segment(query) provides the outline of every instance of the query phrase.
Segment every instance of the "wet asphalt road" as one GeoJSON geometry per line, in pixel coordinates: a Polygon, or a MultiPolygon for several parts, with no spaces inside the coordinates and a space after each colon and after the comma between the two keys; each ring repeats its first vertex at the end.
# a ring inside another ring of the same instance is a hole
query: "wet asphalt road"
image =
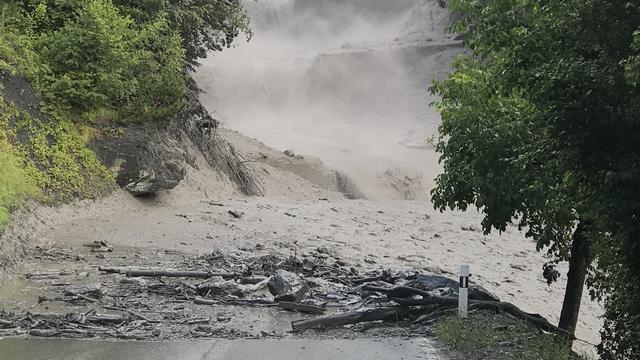
{"type": "Polygon", "coordinates": [[[0,344],[0,360],[214,360],[266,360],[270,359],[285,360],[322,360],[349,359],[385,360],[394,359],[402,360],[425,359],[441,360],[446,358],[439,354],[429,339],[402,339],[304,340],[230,340],[218,339],[203,341],[181,342],[131,342],[59,340],[13,339],[1,339],[0,344]]]}

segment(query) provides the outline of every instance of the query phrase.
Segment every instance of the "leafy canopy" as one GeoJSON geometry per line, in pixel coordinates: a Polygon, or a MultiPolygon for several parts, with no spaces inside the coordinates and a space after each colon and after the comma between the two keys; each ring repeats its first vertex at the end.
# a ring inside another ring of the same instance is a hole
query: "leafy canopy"
{"type": "Polygon", "coordinates": [[[455,0],[450,4],[463,20],[453,29],[464,33],[468,53],[457,59],[450,78],[434,84],[432,91],[442,97],[437,106],[442,114],[441,135],[437,146],[445,171],[438,179],[432,198],[436,207],[464,209],[473,204],[485,214],[482,225],[485,231],[502,230],[514,220],[541,248],[545,248],[559,260],[567,260],[572,233],[578,221],[589,221],[589,235],[598,265],[589,282],[594,292],[605,300],[607,315],[600,352],[604,359],[624,359],[640,352],[640,305],[636,283],[640,266],[640,221],[640,92],[640,3],[620,0],[568,0],[564,1],[498,0],[455,0]]]}
{"type": "Polygon", "coordinates": [[[38,56],[36,69],[29,76],[49,102],[90,120],[110,119],[124,122],[155,120],[175,114],[179,110],[186,86],[187,70],[197,66],[197,59],[206,56],[207,50],[219,50],[230,45],[241,32],[249,33],[248,19],[239,1],[205,0],[141,0],[135,1],[105,0],[22,0],[10,2],[0,8],[13,16],[2,16],[2,25],[7,33],[30,40],[20,45],[33,49],[38,56]]]}

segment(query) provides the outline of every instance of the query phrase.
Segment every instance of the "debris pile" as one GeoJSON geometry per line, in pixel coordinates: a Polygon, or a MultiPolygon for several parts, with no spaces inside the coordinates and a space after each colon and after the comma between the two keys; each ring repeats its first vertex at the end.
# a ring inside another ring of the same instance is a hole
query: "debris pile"
{"type": "MultiPolygon", "coordinates": [[[[412,272],[371,271],[363,273],[343,262],[330,260],[325,254],[330,249],[318,249],[316,256],[285,256],[270,254],[250,257],[216,252],[203,256],[187,256],[179,254],[164,254],[161,261],[150,259],[135,266],[124,256],[101,260],[102,265],[91,274],[66,271],[26,274],[26,280],[45,284],[46,294],[39,297],[38,303],[75,312],[35,313],[21,311],[0,313],[0,336],[27,334],[40,337],[115,338],[134,340],[153,339],[179,339],[205,337],[248,338],[295,336],[305,331],[349,326],[351,330],[365,330],[393,325],[418,332],[434,324],[437,319],[457,306],[458,282],[443,276],[412,272]],[[261,331],[253,326],[238,326],[244,316],[266,311],[282,313],[291,325],[281,331],[261,331]],[[89,279],[83,282],[72,281],[79,276],[89,279]],[[359,329],[357,323],[369,323],[359,329]]],[[[498,298],[479,286],[470,286],[471,307],[505,312],[548,331],[558,330],[539,315],[527,314],[510,304],[500,302],[498,298]]],[[[94,248],[112,252],[107,244],[95,244],[94,248]]]]}

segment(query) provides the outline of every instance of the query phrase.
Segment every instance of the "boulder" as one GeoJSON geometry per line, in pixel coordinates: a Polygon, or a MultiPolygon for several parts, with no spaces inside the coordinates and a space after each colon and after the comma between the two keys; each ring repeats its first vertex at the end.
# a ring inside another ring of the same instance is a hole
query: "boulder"
{"type": "Polygon", "coordinates": [[[274,297],[276,301],[281,301],[300,302],[305,298],[310,289],[310,288],[306,281],[295,274],[281,269],[279,269],[271,278],[267,284],[269,290],[274,297]]]}
{"type": "Polygon", "coordinates": [[[95,152],[97,156],[113,173],[118,185],[135,196],[148,195],[154,194],[163,189],[174,189],[184,177],[186,172],[188,153],[183,141],[177,138],[177,132],[169,126],[145,124],[114,128],[91,141],[90,146],[95,152]]]}

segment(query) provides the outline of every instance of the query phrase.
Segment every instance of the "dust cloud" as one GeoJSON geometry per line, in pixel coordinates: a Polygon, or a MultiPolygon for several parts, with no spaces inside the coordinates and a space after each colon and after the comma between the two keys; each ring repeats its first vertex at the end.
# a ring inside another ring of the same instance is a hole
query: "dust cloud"
{"type": "Polygon", "coordinates": [[[460,43],[444,31],[450,22],[450,14],[435,0],[247,0],[245,4],[252,20],[253,38],[247,43],[239,43],[233,48],[211,55],[194,76],[204,91],[202,101],[224,125],[281,150],[291,149],[298,153],[317,156],[329,166],[346,174],[372,199],[425,198],[440,168],[432,145],[426,140],[438,132],[439,116],[429,105],[433,100],[427,92],[431,81],[447,72],[451,59],[461,50],[460,43]]]}

